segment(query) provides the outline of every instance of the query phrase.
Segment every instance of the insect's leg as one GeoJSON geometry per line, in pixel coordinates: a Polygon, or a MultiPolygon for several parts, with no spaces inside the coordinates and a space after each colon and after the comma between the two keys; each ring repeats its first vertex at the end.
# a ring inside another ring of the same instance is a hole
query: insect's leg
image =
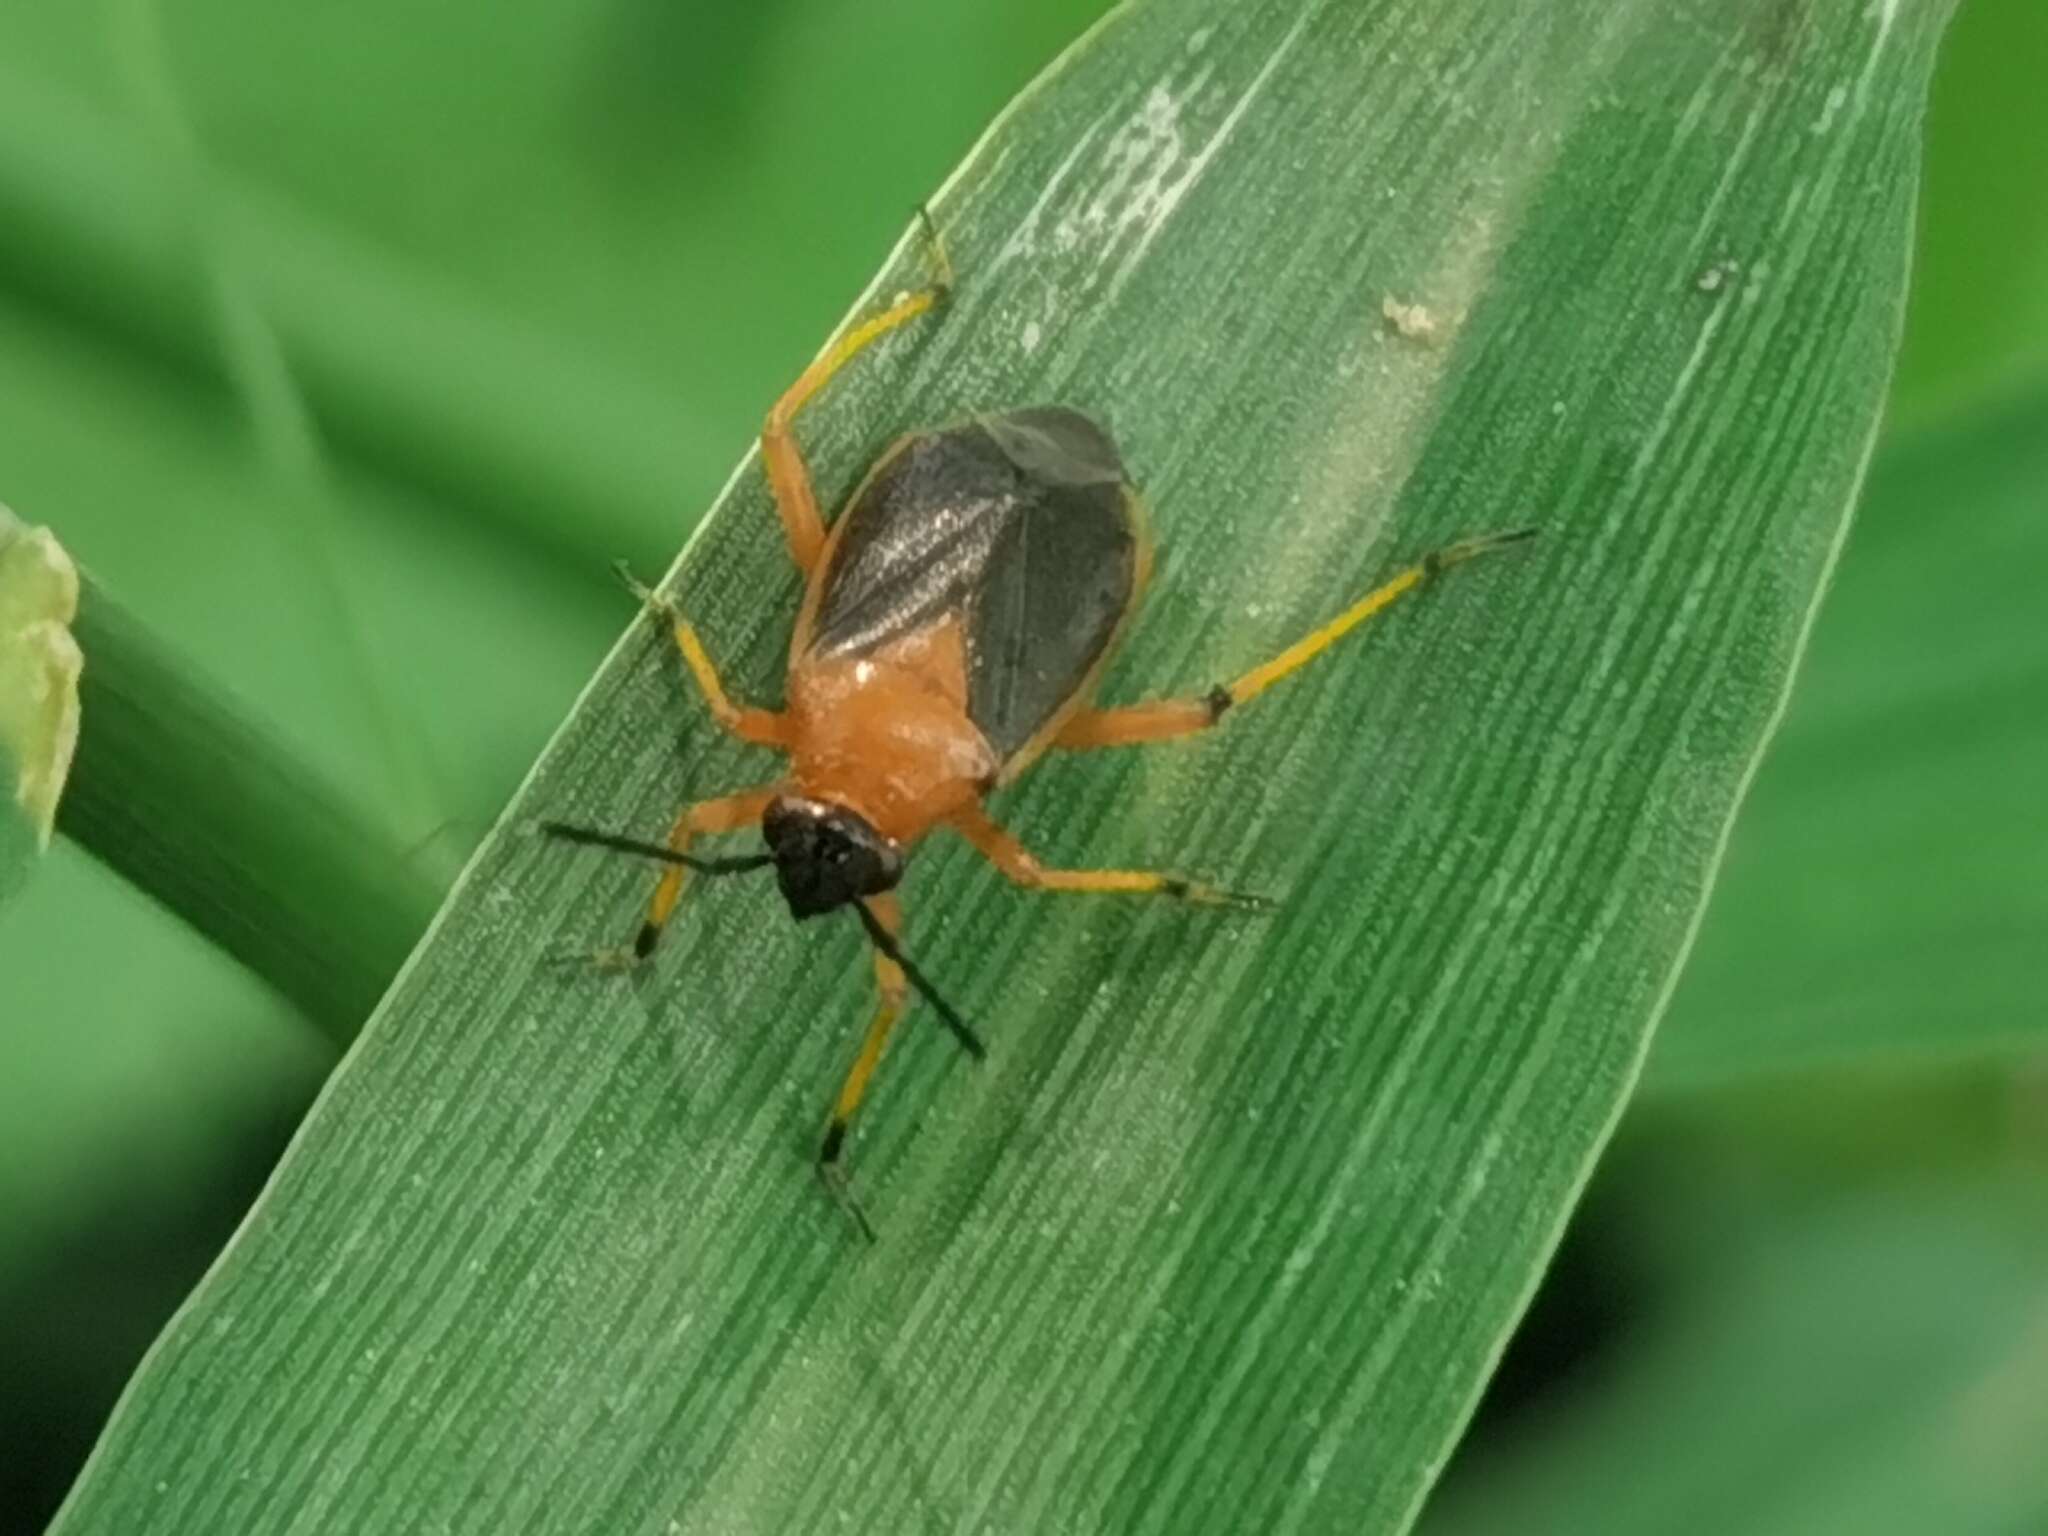
{"type": "Polygon", "coordinates": [[[942,302],[951,288],[951,267],[928,213],[922,214],[930,239],[933,280],[929,287],[906,296],[849,331],[811,364],[768,413],[761,440],[766,471],[796,566],[807,576],[814,567],[827,537],[808,469],[793,431],[794,416],[851,359],[881,337],[942,302]]]}
{"type": "Polygon", "coordinates": [[[986,858],[1014,883],[1029,888],[1081,892],[1161,895],[1202,905],[1226,905],[1259,910],[1272,905],[1267,898],[1226,890],[1165,872],[1109,869],[1083,870],[1046,868],[1020,842],[977,805],[954,815],[951,824],[986,858]]]}
{"type": "MultiPolygon", "coordinates": [[[[858,1054],[842,1085],[819,1148],[815,1167],[822,1182],[869,1242],[876,1240],[874,1230],[849,1189],[842,1161],[845,1138],[852,1118],[860,1104],[894,1026],[902,1012],[906,993],[906,978],[902,968],[878,949],[873,956],[879,996],[878,1006],[858,1054]]],[[[867,898],[867,905],[892,937],[901,931],[901,906],[893,893],[867,898]]]]}
{"type": "MultiPolygon", "coordinates": [[[[758,823],[771,800],[783,789],[780,785],[768,785],[694,803],[681,812],[664,842],[675,853],[686,853],[695,835],[737,831],[758,823]]],[[[591,961],[605,969],[629,969],[650,957],[679,900],[686,871],[681,865],[666,866],[652,895],[642,924],[630,946],[602,949],[576,957],[591,961]]]]}
{"type": "Polygon", "coordinates": [[[1214,725],[1229,708],[1248,701],[1302,667],[1355,628],[1450,567],[1533,536],[1536,529],[1525,528],[1471,538],[1433,551],[1380,585],[1334,619],[1228,685],[1219,684],[1198,698],[1154,701],[1126,707],[1084,711],[1071,718],[1055,738],[1055,745],[1072,750],[1142,743],[1195,733],[1214,725]]]}
{"type": "Polygon", "coordinates": [[[778,712],[735,705],[725,690],[716,667],[691,624],[685,619],[673,600],[641,583],[622,563],[614,567],[617,577],[650,611],[669,621],[675,643],[717,723],[739,739],[758,745],[782,749],[787,747],[786,717],[778,712]]]}
{"type": "MultiPolygon", "coordinates": [[[[769,785],[699,802],[685,808],[670,831],[668,846],[676,852],[686,852],[693,836],[737,831],[758,825],[770,801],[781,791],[781,785],[769,785]]],[[[662,873],[632,947],[634,959],[643,960],[651,956],[678,902],[686,870],[680,865],[670,865],[662,873]]]]}
{"type": "Polygon", "coordinates": [[[1054,745],[1068,751],[1147,743],[1198,733],[1213,726],[1232,702],[1226,689],[1219,685],[1200,698],[1149,701],[1140,704],[1103,709],[1087,708],[1072,716],[1054,738],[1054,745]]]}

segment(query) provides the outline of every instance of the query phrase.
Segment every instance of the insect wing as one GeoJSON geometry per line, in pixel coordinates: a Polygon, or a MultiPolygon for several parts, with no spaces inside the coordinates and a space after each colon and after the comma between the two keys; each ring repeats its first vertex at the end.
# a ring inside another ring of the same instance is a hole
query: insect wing
{"type": "Polygon", "coordinates": [[[966,644],[966,706],[970,718],[1004,762],[1025,750],[1084,687],[1111,645],[1134,597],[1140,555],[1134,502],[1113,443],[1090,420],[1068,409],[1044,408],[991,417],[905,439],[881,462],[844,513],[809,637],[808,654],[822,658],[866,655],[900,637],[951,619],[961,623],[966,644]]]}

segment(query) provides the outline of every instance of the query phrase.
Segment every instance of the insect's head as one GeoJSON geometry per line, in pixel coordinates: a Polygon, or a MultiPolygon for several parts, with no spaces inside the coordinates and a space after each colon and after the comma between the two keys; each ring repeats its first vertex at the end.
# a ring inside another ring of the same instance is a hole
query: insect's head
{"type": "Polygon", "coordinates": [[[778,883],[794,917],[800,919],[828,912],[861,898],[878,895],[895,888],[903,874],[902,852],[859,815],[844,807],[785,794],[771,802],[763,818],[763,834],[775,865],[778,883]]]}

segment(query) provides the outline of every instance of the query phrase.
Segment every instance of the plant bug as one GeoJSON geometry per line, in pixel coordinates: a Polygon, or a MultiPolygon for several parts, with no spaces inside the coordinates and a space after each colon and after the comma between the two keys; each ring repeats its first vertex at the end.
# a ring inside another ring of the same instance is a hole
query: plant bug
{"type": "Polygon", "coordinates": [[[666,862],[631,950],[599,957],[629,964],[649,958],[674,911],[686,872],[722,875],[772,868],[795,919],[850,908],[873,947],[880,1003],[831,1111],[815,1160],[820,1179],[871,1242],[875,1233],[847,1186],[842,1163],[846,1134],[912,987],[925,998],[971,1057],[985,1056],[983,1042],[902,950],[898,887],[909,850],[935,826],[952,828],[1016,885],[1048,890],[1161,895],[1208,906],[1263,902],[1176,875],[1146,870],[1046,868],[987,812],[984,801],[1052,749],[1077,750],[1147,743],[1203,732],[1440,571],[1533,535],[1527,528],[1466,539],[1424,555],[1268,662],[1198,695],[1099,709],[1092,701],[1103,670],[1143,596],[1152,559],[1143,506],[1109,434],[1079,411],[1053,405],[1007,411],[896,439],[826,527],[793,426],[798,412],[863,349],[945,301],[948,272],[934,233],[938,280],[861,323],[813,362],[768,413],[761,441],[766,474],[805,591],[790,641],[785,708],[775,711],[734,704],[697,632],[671,601],[621,574],[649,610],[662,616],[714,719],[739,740],[786,754],[790,771],[774,782],[688,805],[661,844],[554,821],[541,826],[546,835],[666,862]],[[688,852],[696,836],[760,828],[766,853],[706,860],[688,852]]]}

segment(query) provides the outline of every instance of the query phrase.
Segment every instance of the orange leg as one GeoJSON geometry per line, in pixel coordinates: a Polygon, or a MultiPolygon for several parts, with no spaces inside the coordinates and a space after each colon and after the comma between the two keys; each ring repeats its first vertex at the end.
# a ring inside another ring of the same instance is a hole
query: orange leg
{"type": "Polygon", "coordinates": [[[735,705],[726,692],[716,667],[696,632],[671,599],[640,583],[622,564],[614,568],[619,578],[649,610],[669,620],[676,645],[718,725],[741,740],[760,745],[785,750],[788,743],[786,716],[774,711],[735,705]]]}
{"type": "Polygon", "coordinates": [[[1199,698],[1155,701],[1117,708],[1083,710],[1071,718],[1055,738],[1055,745],[1073,750],[1144,743],[1197,733],[1214,725],[1231,706],[1247,702],[1312,660],[1352,630],[1449,567],[1532,536],[1535,529],[1521,529],[1464,540],[1428,554],[1363,597],[1336,618],[1228,685],[1217,685],[1199,698]]]}
{"type": "Polygon", "coordinates": [[[1162,872],[1138,870],[1080,870],[1047,868],[977,805],[955,814],[950,824],[1011,881],[1028,888],[1082,892],[1163,895],[1201,905],[1227,905],[1256,909],[1271,905],[1265,898],[1225,890],[1162,872]]]}
{"type": "MultiPolygon", "coordinates": [[[[780,786],[765,786],[691,804],[678,817],[665,842],[674,852],[685,853],[696,835],[738,831],[758,824],[770,801],[780,792],[780,786]]],[[[628,967],[650,957],[679,900],[686,871],[680,864],[665,867],[650,900],[646,916],[629,951],[613,951],[600,954],[601,963],[628,967]]]]}
{"type": "MultiPolygon", "coordinates": [[[[863,1098],[893,1029],[902,1012],[906,995],[906,977],[901,967],[877,949],[873,957],[880,1002],[859,1051],[839,1093],[819,1149],[816,1165],[819,1177],[870,1243],[875,1239],[873,1228],[849,1190],[841,1159],[848,1127],[863,1098]]],[[[893,893],[867,898],[866,905],[893,938],[901,932],[902,914],[898,898],[893,893]]]]}
{"type": "Polygon", "coordinates": [[[795,415],[853,357],[888,333],[944,301],[952,276],[942,247],[926,213],[935,277],[932,287],[907,296],[852,329],[817,358],[777,402],[768,414],[761,439],[766,470],[795,564],[807,577],[816,565],[827,536],[805,460],[792,430],[795,415]]]}

